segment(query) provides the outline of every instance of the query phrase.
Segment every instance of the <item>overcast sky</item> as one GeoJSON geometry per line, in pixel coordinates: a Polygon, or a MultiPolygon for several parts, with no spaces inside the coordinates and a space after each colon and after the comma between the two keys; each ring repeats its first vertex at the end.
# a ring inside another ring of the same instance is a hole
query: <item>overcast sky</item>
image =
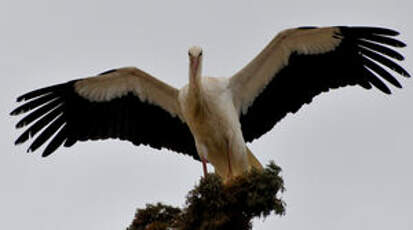
{"type": "MultiPolygon", "coordinates": [[[[113,230],[124,229],[129,225],[137,208],[142,208],[145,204],[159,201],[182,207],[186,193],[197,183],[202,173],[201,164],[185,156],[118,141],[106,141],[79,143],[69,149],[61,148],[53,155],[44,159],[40,157],[41,151],[25,154],[28,143],[15,147],[12,142],[23,131],[13,128],[18,118],[8,116],[9,112],[16,106],[15,98],[28,90],[95,74],[116,67],[135,65],[177,88],[186,84],[188,71],[187,48],[196,44],[204,48],[204,74],[214,76],[230,76],[250,60],[282,29],[299,26],[356,25],[383,26],[399,30],[402,34],[399,38],[411,45],[401,51],[408,59],[402,64],[409,72],[413,73],[413,30],[412,1],[349,1],[239,1],[86,1],[82,0],[60,1],[20,1],[2,0],[0,7],[0,73],[2,81],[1,102],[0,207],[0,229],[31,229],[54,230],[85,229],[113,230]]],[[[295,115],[289,115],[271,131],[249,146],[263,164],[273,160],[282,167],[287,190],[283,196],[287,204],[287,215],[281,218],[272,216],[254,222],[254,229],[307,229],[364,230],[413,229],[413,155],[412,131],[413,127],[413,80],[399,78],[405,89],[399,90],[393,89],[393,96],[384,95],[376,90],[367,91],[357,87],[338,90],[317,97],[311,105],[305,106],[295,115]]]]}

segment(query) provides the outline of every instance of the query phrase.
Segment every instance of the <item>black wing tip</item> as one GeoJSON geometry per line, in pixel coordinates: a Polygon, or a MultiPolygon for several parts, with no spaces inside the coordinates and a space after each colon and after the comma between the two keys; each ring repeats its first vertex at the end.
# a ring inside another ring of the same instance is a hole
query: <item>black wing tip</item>
{"type": "Polygon", "coordinates": [[[41,88],[34,90],[33,90],[24,94],[20,96],[16,99],[16,102],[23,102],[44,94],[48,92],[42,92],[48,89],[50,87],[43,87],[45,88],[41,88]]]}
{"type": "Polygon", "coordinates": [[[403,68],[402,68],[400,65],[399,70],[394,70],[393,68],[393,71],[395,71],[401,75],[402,76],[408,78],[410,78],[411,75],[403,68]]]}
{"type": "MultiPolygon", "coordinates": [[[[381,35],[396,36],[400,35],[400,32],[396,31],[396,30],[384,27],[365,27],[365,29],[370,31],[371,33],[381,35]]],[[[361,28],[363,28],[362,26],[361,28]]]]}
{"type": "Polygon", "coordinates": [[[395,39],[393,39],[394,43],[392,45],[393,47],[400,48],[404,48],[408,45],[402,41],[395,39]]]}
{"type": "Polygon", "coordinates": [[[367,49],[359,48],[359,49],[363,56],[364,55],[368,57],[376,62],[380,63],[382,65],[387,67],[398,74],[408,78],[410,75],[405,69],[398,64],[394,62],[390,59],[378,52],[373,50],[374,51],[367,49]]]}
{"type": "Polygon", "coordinates": [[[49,156],[54,152],[50,151],[46,151],[46,150],[42,153],[41,157],[44,158],[48,157],[49,156]]]}
{"type": "Polygon", "coordinates": [[[389,87],[378,78],[377,79],[376,81],[372,81],[371,83],[378,89],[385,94],[390,95],[392,94],[392,92],[389,87]]]}
{"type": "Polygon", "coordinates": [[[405,57],[400,55],[401,56],[398,55],[396,56],[391,56],[389,57],[393,58],[398,61],[404,61],[405,59],[405,57]]]}
{"type": "Polygon", "coordinates": [[[57,84],[36,89],[28,92],[18,97],[17,96],[16,102],[23,102],[27,100],[30,100],[37,97],[47,94],[52,93],[56,93],[60,91],[67,86],[70,85],[75,84],[73,83],[82,79],[77,79],[75,80],[74,80],[64,83],[57,84]]]}
{"type": "Polygon", "coordinates": [[[23,102],[32,98],[31,96],[30,98],[30,95],[36,92],[44,89],[45,88],[46,88],[45,86],[44,88],[39,88],[28,92],[21,95],[16,98],[16,102],[23,102]]]}
{"type": "Polygon", "coordinates": [[[15,116],[21,114],[17,112],[17,109],[15,109],[8,114],[11,116],[15,116]]]}
{"type": "Polygon", "coordinates": [[[385,44],[378,44],[374,42],[361,39],[359,39],[357,40],[358,48],[362,51],[366,49],[366,48],[385,55],[399,61],[403,61],[405,59],[403,55],[393,49],[390,48],[385,46],[385,44]]]}
{"type": "Polygon", "coordinates": [[[396,30],[384,27],[364,26],[338,26],[338,27],[342,32],[347,33],[355,33],[372,34],[379,35],[392,36],[396,36],[400,35],[400,32],[396,31],[396,30]]]}
{"type": "MultiPolygon", "coordinates": [[[[37,150],[35,149],[34,149],[30,147],[26,150],[26,153],[30,154],[31,153],[37,150]]],[[[50,155],[52,153],[50,153],[46,155],[44,151],[41,156],[42,157],[44,158],[50,155]]]]}
{"type": "Polygon", "coordinates": [[[388,88],[384,89],[380,89],[381,91],[387,95],[391,95],[392,93],[392,91],[388,88]]]}
{"type": "Polygon", "coordinates": [[[21,102],[25,100],[24,95],[20,96],[16,99],[16,102],[21,102]]]}
{"type": "Polygon", "coordinates": [[[14,145],[18,146],[19,145],[23,144],[25,141],[26,140],[21,140],[17,139],[14,143],[14,145]]]}
{"type": "Polygon", "coordinates": [[[408,74],[407,70],[405,73],[401,74],[403,77],[410,78],[411,76],[409,72],[408,74]]]}
{"type": "MultiPolygon", "coordinates": [[[[41,157],[45,158],[49,156],[56,151],[57,148],[50,148],[50,146],[47,146],[45,150],[43,152],[41,156],[41,157]]],[[[26,138],[18,138],[15,142],[14,144],[17,146],[18,145],[20,145],[27,141],[27,140],[31,138],[28,137],[26,138]]],[[[26,151],[26,153],[31,153],[37,150],[38,147],[36,147],[30,146],[26,151]]],[[[57,147],[58,147],[61,145],[59,144],[57,147]]]]}
{"type": "Polygon", "coordinates": [[[399,61],[404,61],[405,59],[406,58],[402,55],[398,56],[391,56],[394,58],[399,61]]]}

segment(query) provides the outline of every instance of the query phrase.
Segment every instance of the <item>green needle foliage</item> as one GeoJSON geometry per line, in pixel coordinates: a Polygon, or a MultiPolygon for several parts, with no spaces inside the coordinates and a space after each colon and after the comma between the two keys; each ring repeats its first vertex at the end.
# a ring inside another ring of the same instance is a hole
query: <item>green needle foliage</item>
{"type": "Polygon", "coordinates": [[[283,215],[285,211],[285,203],[277,196],[284,191],[283,181],[280,176],[281,168],[271,162],[264,170],[260,171],[255,170],[224,185],[219,177],[214,174],[209,174],[206,178],[202,178],[199,185],[189,192],[186,198],[186,204],[183,210],[158,203],[155,205],[147,205],[146,209],[138,209],[134,221],[127,230],[165,230],[169,229],[186,230],[207,230],[236,229],[243,230],[252,229],[251,220],[255,217],[265,217],[273,213],[277,215],[283,215]]]}
{"type": "Polygon", "coordinates": [[[131,225],[127,230],[165,230],[174,224],[176,218],[181,214],[181,209],[159,203],[155,205],[147,204],[145,209],[138,209],[136,213],[135,217],[131,225]]]}

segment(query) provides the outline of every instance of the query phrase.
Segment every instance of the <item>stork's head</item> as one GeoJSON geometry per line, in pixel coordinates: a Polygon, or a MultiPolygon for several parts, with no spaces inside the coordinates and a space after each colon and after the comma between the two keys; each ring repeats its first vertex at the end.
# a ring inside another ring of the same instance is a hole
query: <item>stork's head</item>
{"type": "Polygon", "coordinates": [[[189,71],[190,81],[193,80],[199,80],[201,76],[202,64],[202,49],[198,46],[194,46],[190,48],[188,52],[190,64],[189,71]]]}

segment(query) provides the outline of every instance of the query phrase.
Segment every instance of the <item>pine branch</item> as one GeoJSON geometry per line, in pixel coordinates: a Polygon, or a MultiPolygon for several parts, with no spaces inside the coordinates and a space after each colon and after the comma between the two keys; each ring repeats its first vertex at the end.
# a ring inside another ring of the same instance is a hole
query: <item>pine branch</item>
{"type": "Polygon", "coordinates": [[[251,219],[255,217],[265,217],[273,213],[277,215],[283,215],[285,211],[285,204],[277,195],[284,191],[283,179],[279,175],[281,168],[271,162],[263,171],[253,171],[242,177],[237,178],[228,185],[224,185],[219,177],[214,174],[209,174],[206,178],[202,178],[199,185],[189,192],[186,198],[186,206],[182,209],[176,208],[159,203],[155,205],[147,205],[146,209],[138,209],[134,221],[127,230],[164,230],[168,229],[187,230],[209,230],[232,229],[246,230],[252,229],[251,219]]]}

